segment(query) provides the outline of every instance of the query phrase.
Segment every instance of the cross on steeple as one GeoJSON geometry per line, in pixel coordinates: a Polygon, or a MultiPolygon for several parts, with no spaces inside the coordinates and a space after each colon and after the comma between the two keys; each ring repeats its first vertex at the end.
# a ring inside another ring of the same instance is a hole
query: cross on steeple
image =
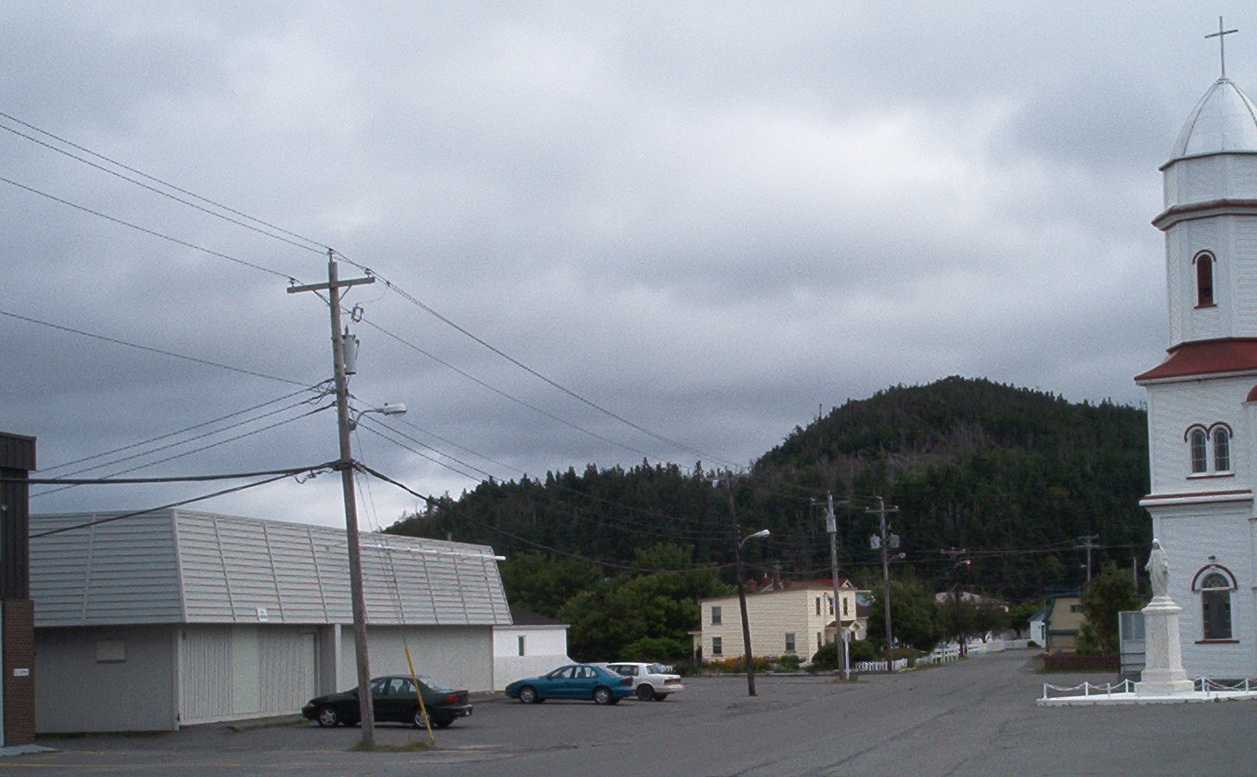
{"type": "Polygon", "coordinates": [[[1221,70],[1221,77],[1226,78],[1225,63],[1225,46],[1224,41],[1227,34],[1237,33],[1239,29],[1224,30],[1223,17],[1219,15],[1219,21],[1218,32],[1209,34],[1203,37],[1207,39],[1215,37],[1219,39],[1220,48],[1221,70]]]}

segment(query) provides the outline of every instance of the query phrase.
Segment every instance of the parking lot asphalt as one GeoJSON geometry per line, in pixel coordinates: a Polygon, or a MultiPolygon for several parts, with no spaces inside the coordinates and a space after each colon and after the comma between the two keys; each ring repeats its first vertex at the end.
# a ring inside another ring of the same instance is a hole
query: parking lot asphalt
{"type": "MultiPolygon", "coordinates": [[[[586,702],[552,701],[531,707],[504,700],[478,703],[473,716],[437,733],[437,748],[426,752],[352,752],[359,730],[292,725],[233,732],[224,727],[200,727],[169,734],[41,739],[62,752],[0,760],[0,775],[331,775],[432,775],[550,777],[562,775],[694,775],[698,777],[825,775],[940,777],[947,775],[1228,775],[1257,773],[1249,753],[1257,727],[1257,706],[1249,702],[1115,708],[1040,709],[1033,703],[1045,678],[1061,685],[1097,675],[1043,676],[1030,672],[1028,652],[1012,651],[927,670],[841,683],[827,677],[759,677],[759,696],[747,698],[744,678],[690,678],[687,690],[661,703],[627,700],[611,708],[586,702]]],[[[424,739],[426,734],[411,728],[380,726],[376,740],[398,748],[424,739]]]]}

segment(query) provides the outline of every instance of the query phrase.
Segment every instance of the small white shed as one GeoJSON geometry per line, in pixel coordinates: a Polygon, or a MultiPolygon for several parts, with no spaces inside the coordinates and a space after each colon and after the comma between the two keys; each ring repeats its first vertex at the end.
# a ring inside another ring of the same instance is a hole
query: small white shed
{"type": "MultiPolygon", "coordinates": [[[[35,605],[37,730],[41,733],[101,731],[171,730],[183,725],[295,713],[311,697],[357,686],[345,530],[180,510],[163,511],[40,537],[45,532],[110,517],[110,513],[31,516],[31,595],[35,605]]],[[[492,547],[381,534],[362,534],[361,543],[372,675],[407,672],[405,647],[411,650],[417,670],[453,686],[478,691],[493,689],[493,627],[510,624],[510,614],[492,547]]]]}
{"type": "Polygon", "coordinates": [[[502,690],[511,682],[517,679],[539,675],[562,665],[572,663],[572,659],[567,655],[567,625],[551,618],[512,607],[512,625],[494,627],[494,670],[495,690],[502,690]]]}

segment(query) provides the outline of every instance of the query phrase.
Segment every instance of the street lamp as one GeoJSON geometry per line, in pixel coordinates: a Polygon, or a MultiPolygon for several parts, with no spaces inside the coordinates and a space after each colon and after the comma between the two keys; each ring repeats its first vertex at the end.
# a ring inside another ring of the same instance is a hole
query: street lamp
{"type": "Polygon", "coordinates": [[[405,414],[407,410],[405,403],[386,403],[380,407],[357,410],[355,414],[348,420],[348,426],[350,430],[356,429],[359,422],[362,417],[367,414],[374,413],[388,416],[405,414]]]}
{"type": "MultiPolygon", "coordinates": [[[[746,542],[752,539],[758,539],[770,536],[770,530],[762,529],[741,539],[735,547],[735,555],[737,584],[744,642],[745,666],[749,696],[756,696],[750,633],[745,592],[743,582],[743,572],[741,551],[746,542]]],[[[732,511],[733,505],[732,492],[730,492],[730,506],[732,511]]]]}

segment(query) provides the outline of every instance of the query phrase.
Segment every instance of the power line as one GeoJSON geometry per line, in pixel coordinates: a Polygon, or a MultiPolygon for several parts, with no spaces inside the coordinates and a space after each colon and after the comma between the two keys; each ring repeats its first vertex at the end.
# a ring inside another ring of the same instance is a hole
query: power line
{"type": "Polygon", "coordinates": [[[59,528],[30,535],[31,540],[85,528],[89,528],[104,524],[153,513],[162,510],[175,508],[221,496],[254,488],[288,478],[306,471],[315,475],[332,467],[325,464],[317,467],[300,469],[296,471],[233,487],[200,496],[168,503],[147,509],[59,528]]]}
{"type": "Polygon", "coordinates": [[[135,349],[179,359],[198,364],[287,384],[306,387],[308,383],[227,364],[128,341],[117,338],[88,331],[0,309],[0,315],[64,332],[135,349]]]}
{"type": "MultiPolygon", "coordinates": [[[[467,522],[475,526],[495,532],[526,545],[559,555],[575,558],[604,566],[643,573],[657,573],[673,571],[691,571],[709,569],[718,569],[730,566],[730,564],[692,566],[684,570],[670,570],[655,568],[648,568],[597,559],[557,548],[530,540],[495,526],[464,517],[467,522]]],[[[439,503],[433,497],[423,494],[398,481],[391,478],[360,462],[355,462],[355,467],[404,491],[431,504],[439,503]]]]}
{"type": "MultiPolygon", "coordinates": [[[[111,473],[105,477],[113,477],[117,475],[125,474],[188,456],[273,429],[302,419],[328,409],[334,405],[325,405],[295,416],[225,439],[160,459],[111,473]]],[[[74,485],[68,485],[32,494],[28,497],[32,499],[79,487],[74,485]]]]}
{"type": "Polygon", "coordinates": [[[215,211],[135,179],[27,134],[0,124],[0,129],[39,145],[115,177],[199,211],[301,249],[321,254],[324,250],[306,245],[265,230],[240,220],[215,211]]]}
{"type": "Polygon", "coordinates": [[[212,419],[116,448],[42,468],[41,471],[48,472],[139,447],[163,440],[244,414],[316,389],[323,384],[319,383],[297,391],[212,419]]]}
{"type": "Polygon", "coordinates": [[[301,467],[234,473],[206,474],[140,478],[97,478],[85,479],[63,478],[0,478],[0,482],[24,483],[34,485],[61,484],[86,485],[121,485],[196,482],[239,479],[271,475],[290,475],[299,474],[306,471],[309,467],[301,467]]]}
{"type": "Polygon", "coordinates": [[[247,260],[224,253],[150,229],[103,212],[48,193],[0,175],[0,181],[15,187],[64,205],[163,240],[281,278],[291,283],[297,283],[297,279],[292,276],[247,260]]]}
{"type": "Polygon", "coordinates": [[[361,322],[410,349],[453,371],[461,376],[502,397],[531,410],[545,417],[569,427],[598,440],[648,458],[649,454],[643,450],[625,444],[581,426],[500,389],[424,349],[410,341],[364,318],[361,322]]]}
{"type": "Polygon", "coordinates": [[[308,403],[317,397],[308,400],[304,400],[245,419],[233,424],[184,439],[176,441],[144,451],[97,464],[67,473],[64,477],[70,476],[110,466],[143,457],[209,437],[279,414],[308,403]]]}

